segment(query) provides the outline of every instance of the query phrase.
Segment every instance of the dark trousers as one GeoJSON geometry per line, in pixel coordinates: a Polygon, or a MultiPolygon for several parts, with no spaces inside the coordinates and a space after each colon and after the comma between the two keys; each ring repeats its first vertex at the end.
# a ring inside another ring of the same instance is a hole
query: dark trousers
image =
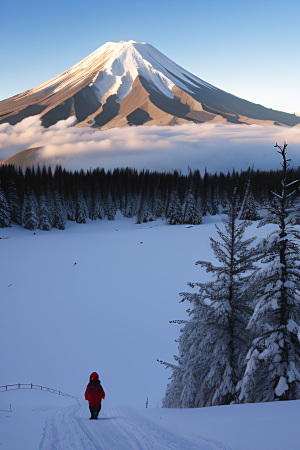
{"type": "Polygon", "coordinates": [[[101,403],[100,405],[94,406],[89,406],[89,407],[91,414],[91,419],[97,419],[100,411],[101,409],[101,403]]]}

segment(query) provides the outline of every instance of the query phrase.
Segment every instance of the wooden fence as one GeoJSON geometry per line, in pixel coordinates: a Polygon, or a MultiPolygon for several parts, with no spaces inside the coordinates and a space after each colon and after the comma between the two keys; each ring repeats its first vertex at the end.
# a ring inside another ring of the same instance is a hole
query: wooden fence
{"type": "Polygon", "coordinates": [[[79,399],[76,397],[62,392],[58,390],[37,385],[30,383],[32,384],[24,384],[18,383],[20,384],[14,384],[10,385],[0,386],[0,392],[4,392],[12,390],[27,389],[31,389],[44,391],[63,396],[75,399],[79,404],[79,399]]]}

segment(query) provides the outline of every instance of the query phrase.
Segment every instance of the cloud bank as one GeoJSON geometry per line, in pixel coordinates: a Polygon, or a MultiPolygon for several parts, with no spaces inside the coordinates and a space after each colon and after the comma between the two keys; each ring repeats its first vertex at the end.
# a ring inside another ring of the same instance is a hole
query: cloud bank
{"type": "Polygon", "coordinates": [[[205,123],[166,127],[153,126],[144,127],[115,128],[103,131],[87,128],[72,127],[73,119],[62,121],[47,129],[42,128],[40,121],[35,117],[31,117],[14,126],[4,124],[0,125],[0,160],[7,158],[29,147],[44,147],[38,154],[42,161],[52,165],[60,164],[67,169],[72,170],[88,169],[98,167],[109,169],[117,167],[134,167],[140,170],[144,168],[149,170],[168,171],[179,169],[184,173],[188,173],[188,168],[194,169],[199,168],[202,173],[205,168],[211,173],[232,170],[245,170],[250,166],[264,170],[279,168],[280,158],[273,146],[277,143],[281,145],[285,140],[288,144],[288,154],[292,161],[292,166],[297,168],[300,164],[300,127],[289,128],[276,126],[222,124],[205,123]]]}

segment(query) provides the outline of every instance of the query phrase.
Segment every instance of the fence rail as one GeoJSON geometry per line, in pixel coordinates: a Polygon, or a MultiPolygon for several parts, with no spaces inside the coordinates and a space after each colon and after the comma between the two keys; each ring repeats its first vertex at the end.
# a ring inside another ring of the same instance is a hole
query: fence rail
{"type": "Polygon", "coordinates": [[[78,401],[79,404],[79,400],[78,397],[73,396],[54,389],[41,386],[33,384],[24,384],[18,383],[20,384],[14,384],[10,385],[0,386],[0,392],[4,392],[12,390],[25,389],[29,389],[40,390],[67,397],[72,398],[78,401]]]}

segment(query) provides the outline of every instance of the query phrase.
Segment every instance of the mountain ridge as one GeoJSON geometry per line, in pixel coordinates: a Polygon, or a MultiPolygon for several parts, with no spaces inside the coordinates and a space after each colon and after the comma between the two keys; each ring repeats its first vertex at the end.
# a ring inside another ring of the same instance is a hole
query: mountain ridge
{"type": "Polygon", "coordinates": [[[118,126],[148,125],[172,125],[192,122],[199,123],[214,121],[234,123],[259,124],[294,126],[300,124],[300,116],[273,110],[237,97],[210,84],[187,71],[171,60],[150,44],[131,41],[118,43],[108,42],[68,70],[46,82],[34,88],[0,102],[0,124],[9,122],[12,126],[29,116],[37,115],[45,128],[69,117],[76,116],[75,126],[105,129],[118,126]]]}

